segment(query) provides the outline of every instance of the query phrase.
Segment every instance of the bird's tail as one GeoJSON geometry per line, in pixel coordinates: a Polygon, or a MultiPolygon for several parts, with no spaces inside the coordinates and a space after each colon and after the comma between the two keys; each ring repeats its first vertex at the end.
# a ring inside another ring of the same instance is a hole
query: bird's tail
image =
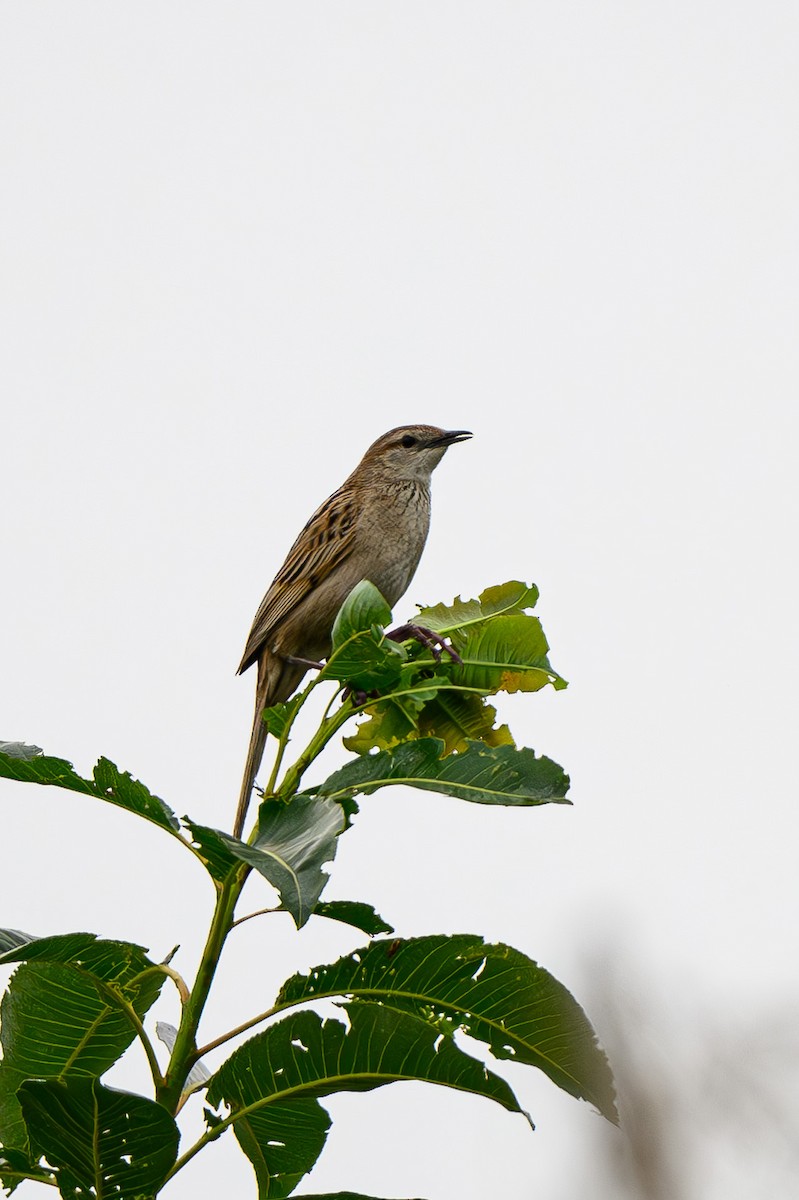
{"type": "Polygon", "coordinates": [[[261,702],[258,687],[256,695],[255,715],[249,744],[234,828],[234,837],[241,838],[254,782],[263,756],[267,734],[267,728],[262,716],[264,706],[261,702]]]}
{"type": "Polygon", "coordinates": [[[234,837],[241,838],[253,787],[263,756],[268,731],[262,715],[265,708],[285,701],[294,693],[307,668],[288,662],[265,650],[258,662],[258,676],[256,688],[255,712],[234,827],[234,837]]]}

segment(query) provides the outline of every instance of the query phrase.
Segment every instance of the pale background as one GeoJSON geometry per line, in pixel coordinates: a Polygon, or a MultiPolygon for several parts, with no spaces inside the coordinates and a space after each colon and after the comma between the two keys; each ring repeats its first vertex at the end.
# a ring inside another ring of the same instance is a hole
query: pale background
{"type": "MultiPolygon", "coordinates": [[[[575,808],[496,811],[418,792],[390,790],[370,798],[340,847],[327,897],[368,899],[406,935],[471,930],[515,945],[551,969],[587,1007],[621,1072],[634,1049],[662,1117],[670,1095],[683,1128],[663,1136],[686,1170],[670,1188],[630,1194],[720,1198],[792,1195],[799,1155],[796,1119],[783,1101],[799,1075],[797,933],[795,461],[796,425],[798,9],[788,2],[362,3],[17,3],[0,9],[3,649],[0,738],[31,740],[88,772],[102,753],[199,821],[230,826],[249,728],[254,678],[233,675],[256,607],[300,525],[386,427],[415,420],[474,430],[474,441],[451,449],[435,475],[433,530],[418,574],[396,614],[514,577],[537,581],[554,664],[572,683],[567,693],[508,698],[501,707],[520,741],[556,758],[572,773],[575,808]],[[747,1145],[755,1125],[725,1095],[714,1119],[704,1113],[716,1059],[751,1073],[740,1108],[764,1088],[772,1142],[747,1145]]],[[[486,1102],[411,1084],[329,1101],[334,1130],[306,1191],[350,1188],[380,1196],[520,1200],[621,1195],[605,1174],[622,1136],[531,1069],[503,1066],[538,1129],[486,1102]]],[[[202,870],[155,829],[105,805],[64,792],[3,784],[0,923],[39,934],[84,929],[145,943],[158,958],[180,941],[177,965],[190,976],[213,895],[202,870]]],[[[284,918],[249,922],[232,940],[204,1030],[208,1038],[267,1004],[287,973],[342,954],[363,939],[317,920],[297,938],[284,918]]],[[[230,1136],[204,1153],[164,1194],[178,1198],[253,1195],[250,1168],[230,1136]]],[[[145,1088],[140,1055],[111,1080],[145,1088]]],[[[632,1081],[624,1098],[630,1131],[641,1112],[632,1081]]],[[[267,887],[252,883],[252,907],[270,901],[267,887]]],[[[156,1014],[176,1020],[174,992],[156,1014]]]]}

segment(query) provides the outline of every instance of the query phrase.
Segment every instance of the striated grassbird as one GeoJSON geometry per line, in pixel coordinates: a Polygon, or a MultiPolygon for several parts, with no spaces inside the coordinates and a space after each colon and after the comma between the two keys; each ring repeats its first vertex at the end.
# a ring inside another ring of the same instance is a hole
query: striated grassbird
{"type": "Polygon", "coordinates": [[[467,430],[447,431],[430,425],[410,425],[394,428],[377,439],[342,485],[316,510],[300,533],[258,608],[237,673],[257,664],[255,713],[234,831],[241,836],[254,779],[261,762],[267,733],[261,714],[265,708],[286,701],[296,689],[307,670],[329,654],[334,620],[349,592],[363,579],[371,580],[392,607],[405,592],[417,568],[429,531],[431,474],[450,445],[472,436],[467,430]]]}

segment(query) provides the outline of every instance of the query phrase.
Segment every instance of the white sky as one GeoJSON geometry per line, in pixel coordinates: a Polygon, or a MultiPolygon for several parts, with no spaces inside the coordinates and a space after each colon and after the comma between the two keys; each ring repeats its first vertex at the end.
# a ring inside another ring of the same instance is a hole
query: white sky
{"type": "MultiPolygon", "coordinates": [[[[419,573],[396,614],[514,577],[537,581],[554,666],[572,682],[567,693],[508,698],[501,707],[519,741],[557,759],[572,773],[575,807],[500,812],[399,788],[373,796],[342,843],[326,897],[369,900],[406,935],[469,930],[513,944],[544,964],[590,1008],[607,962],[623,963],[627,988],[660,993],[652,1037],[667,1060],[683,1054],[699,1009],[733,1029],[799,999],[796,965],[795,611],[797,226],[797,8],[785,2],[359,3],[6,4],[0,15],[0,193],[5,643],[0,738],[30,740],[88,770],[102,753],[196,820],[230,826],[249,729],[254,679],[234,675],[254,611],[300,525],[386,427],[415,420],[474,430],[473,442],[452,449],[435,475],[433,529],[419,573]]],[[[329,1146],[304,1188],[461,1200],[571,1200],[594,1155],[620,1136],[531,1070],[503,1067],[539,1129],[487,1103],[416,1085],[333,1099],[329,1146]]],[[[201,870],[153,828],[78,795],[3,785],[0,924],[42,933],[87,929],[144,943],[159,957],[180,941],[179,967],[190,976],[213,897],[201,870]]],[[[232,940],[204,1030],[209,1038],[267,1004],[286,975],[360,944],[343,928],[316,921],[297,938],[283,919],[247,923],[232,940]]],[[[180,1199],[252,1194],[251,1169],[230,1137],[204,1153],[164,1194],[180,1199]]],[[[751,1197],[753,1180],[740,1175],[703,1199],[751,1197]]],[[[124,1086],[146,1087],[139,1059],[114,1078],[124,1086]]],[[[252,883],[252,907],[269,902],[267,888],[252,883]]],[[[169,993],[154,1015],[176,1020],[169,993]]]]}

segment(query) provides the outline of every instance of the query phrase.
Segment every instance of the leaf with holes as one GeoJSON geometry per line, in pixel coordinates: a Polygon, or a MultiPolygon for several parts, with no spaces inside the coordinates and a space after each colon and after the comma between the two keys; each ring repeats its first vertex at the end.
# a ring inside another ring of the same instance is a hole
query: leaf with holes
{"type": "Polygon", "coordinates": [[[518,581],[510,581],[484,590],[477,600],[466,600],[456,597],[450,605],[439,604],[431,607],[421,607],[416,619],[418,623],[442,635],[448,635],[483,623],[499,615],[522,612],[535,606],[539,596],[539,589],[534,585],[528,585],[518,581]]]}
{"type": "Polygon", "coordinates": [[[402,741],[424,736],[442,737],[448,750],[461,746],[466,736],[495,744],[512,742],[507,726],[494,730],[495,710],[484,704],[479,689],[461,688],[444,674],[429,675],[424,667],[420,676],[418,661],[412,661],[403,671],[403,677],[392,692],[363,708],[365,719],[359,725],[353,735],[343,738],[344,746],[360,755],[376,749],[388,749],[402,741]]]}
{"type": "Polygon", "coordinates": [[[234,845],[240,841],[225,832],[195,823],[188,816],[184,816],[183,821],[191,836],[191,843],[212,878],[218,882],[223,881],[242,861],[234,851],[234,845]]]}
{"type": "Polygon", "coordinates": [[[405,702],[390,696],[368,707],[365,711],[365,719],[361,721],[353,734],[342,738],[345,747],[355,753],[366,754],[375,749],[387,749],[406,739],[417,736],[418,710],[405,702]]]}
{"type": "Polygon", "coordinates": [[[53,1173],[46,1168],[32,1161],[28,1155],[18,1150],[0,1146],[0,1187],[4,1188],[7,1195],[11,1195],[20,1184],[27,1180],[41,1181],[43,1183],[53,1184],[53,1173]]]}
{"type": "Polygon", "coordinates": [[[318,902],[314,909],[314,916],[321,916],[346,924],[372,936],[382,933],[390,933],[394,932],[394,927],[390,925],[378,914],[372,906],[362,902],[346,901],[318,902]]]}
{"type": "Polygon", "coordinates": [[[453,642],[462,660],[462,665],[452,665],[451,672],[453,680],[463,685],[478,688],[485,693],[527,691],[537,691],[550,683],[557,691],[568,685],[552,668],[547,655],[548,645],[538,618],[521,614],[500,616],[467,631],[465,635],[453,634],[453,642]]]}
{"type": "Polygon", "coordinates": [[[522,1062],[539,1068],[557,1085],[574,1096],[591,1102],[608,1120],[617,1121],[610,1068],[584,1012],[564,986],[532,960],[509,946],[485,944],[481,938],[469,934],[388,941],[384,938],[332,964],[315,968],[307,975],[297,974],[286,982],[278,995],[278,1005],[296,1004],[327,997],[365,998],[414,1014],[449,1036],[457,1029],[486,1044],[495,1058],[522,1062]]]}
{"type": "Polygon", "coordinates": [[[0,1143],[27,1152],[27,1135],[15,1095],[23,1079],[101,1075],[121,1057],[136,1035],[135,1019],[141,1019],[158,997],[165,976],[155,968],[141,947],[125,942],[102,941],[87,932],[39,939],[22,944],[0,956],[0,965],[23,961],[13,976],[0,1006],[0,1037],[4,1054],[0,1066],[0,1143]]]}
{"type": "Polygon", "coordinates": [[[440,1038],[435,1029],[415,1016],[378,1005],[358,1002],[345,1005],[350,1023],[349,1029],[335,1019],[324,1020],[312,1011],[298,1012],[270,1027],[238,1048],[212,1079],[208,1093],[209,1104],[229,1106],[231,1111],[224,1123],[230,1124],[256,1172],[261,1200],[278,1200],[289,1195],[316,1161],[324,1145],[330,1119],[316,1098],[342,1091],[365,1091],[399,1081],[427,1081],[493,1099],[512,1112],[523,1112],[508,1084],[457,1048],[451,1038],[440,1038]]]}
{"type": "Polygon", "coordinates": [[[54,786],[99,798],[144,818],[173,834],[178,835],[179,825],[171,809],[158,797],[149,792],[145,786],[126,772],[120,772],[114,764],[102,757],[97,761],[91,781],[78,776],[69,762],[58,758],[41,756],[27,760],[0,753],[0,776],[13,780],[54,786]]]}
{"type": "Polygon", "coordinates": [[[289,805],[273,799],[264,800],[259,809],[258,837],[252,846],[223,832],[196,825],[191,826],[192,834],[212,873],[218,878],[228,873],[233,863],[242,862],[255,868],[280,894],[282,905],[291,915],[299,928],[307,922],[330,876],[321,867],[334,859],[338,836],[346,826],[345,812],[338,803],[308,795],[297,795],[289,805]]]}
{"type": "Polygon", "coordinates": [[[560,766],[546,757],[537,757],[532,749],[518,749],[511,745],[487,746],[480,742],[468,742],[465,752],[443,756],[444,744],[440,739],[426,738],[407,742],[376,754],[364,755],[346,764],[315,790],[320,795],[343,801],[360,793],[369,794],[381,787],[400,784],[422,788],[478,803],[527,806],[548,803],[570,803],[565,796],[570,782],[560,766]]]}
{"type": "Polygon", "coordinates": [[[494,747],[503,745],[516,746],[507,724],[496,726],[496,709],[480,697],[467,692],[441,691],[420,713],[418,727],[420,736],[430,736],[439,738],[445,743],[445,754],[467,751],[470,741],[479,741],[488,746],[494,747]]]}
{"type": "Polygon", "coordinates": [[[54,1170],[62,1197],[114,1197],[118,1200],[145,1200],[158,1192],[176,1159],[179,1131],[166,1109],[144,1097],[104,1087],[97,1079],[70,1079],[66,1080],[29,1080],[20,1087],[19,1098],[35,1152],[43,1156],[54,1170]]]}

